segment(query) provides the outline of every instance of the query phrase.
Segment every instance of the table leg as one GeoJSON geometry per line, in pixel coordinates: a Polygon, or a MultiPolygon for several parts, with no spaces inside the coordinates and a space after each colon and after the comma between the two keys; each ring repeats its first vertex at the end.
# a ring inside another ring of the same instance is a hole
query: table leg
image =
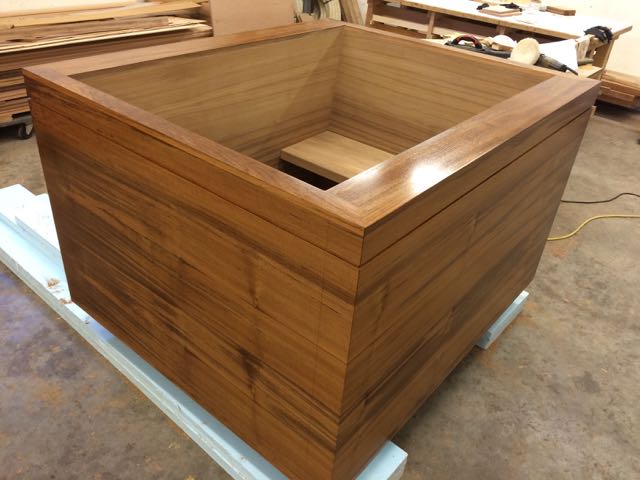
{"type": "Polygon", "coordinates": [[[593,65],[605,69],[612,49],[615,42],[615,38],[608,43],[597,48],[595,52],[594,58],[593,65]]]}
{"type": "Polygon", "coordinates": [[[429,16],[427,32],[426,37],[428,39],[432,39],[433,37],[433,32],[435,23],[436,13],[432,11],[430,13],[429,11],[429,16]]]}
{"type": "Polygon", "coordinates": [[[371,24],[373,13],[375,0],[368,0],[367,10],[365,18],[365,22],[364,25],[366,26],[370,26],[371,24]]]}

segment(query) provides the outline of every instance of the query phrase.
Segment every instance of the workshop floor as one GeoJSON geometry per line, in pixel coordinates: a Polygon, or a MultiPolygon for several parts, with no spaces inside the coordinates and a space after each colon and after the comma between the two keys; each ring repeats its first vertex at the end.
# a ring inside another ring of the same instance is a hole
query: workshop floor
{"type": "MultiPolygon", "coordinates": [[[[406,480],[473,479],[639,479],[640,471],[640,220],[605,220],[590,224],[576,238],[548,244],[524,311],[489,351],[474,350],[394,439],[409,454],[406,480]]],[[[168,479],[187,480],[230,478],[150,402],[0,264],[0,479],[168,479]]],[[[640,191],[640,115],[625,115],[623,124],[609,120],[617,116],[608,111],[607,119],[596,117],[591,122],[564,198],[601,199],[623,191],[640,191]]],[[[34,139],[15,142],[8,132],[0,132],[0,187],[20,182],[37,194],[44,191],[34,139]]],[[[640,213],[640,199],[628,197],[603,205],[561,205],[552,234],[567,233],[589,216],[604,213],[640,213]]]]}

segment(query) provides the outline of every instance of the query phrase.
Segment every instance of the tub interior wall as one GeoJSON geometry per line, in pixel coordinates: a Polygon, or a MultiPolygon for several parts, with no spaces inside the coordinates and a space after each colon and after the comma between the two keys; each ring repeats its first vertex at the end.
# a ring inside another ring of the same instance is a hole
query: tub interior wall
{"type": "Polygon", "coordinates": [[[346,28],[342,36],[341,58],[333,104],[330,129],[335,132],[392,153],[400,153],[452,127],[492,106],[549,78],[553,75],[539,69],[526,70],[507,63],[499,64],[481,55],[459,52],[455,55],[445,55],[443,50],[454,47],[410,48],[405,39],[384,33],[346,28]]]}
{"type": "Polygon", "coordinates": [[[330,120],[333,93],[339,59],[340,29],[331,29],[299,36],[147,62],[124,67],[77,75],[76,78],[96,88],[192,131],[265,163],[277,164],[281,148],[327,130],[330,120]]]}
{"type": "Polygon", "coordinates": [[[415,44],[388,34],[350,27],[323,30],[292,37],[174,57],[77,75],[78,79],[116,97],[260,161],[272,165],[313,184],[313,180],[287,170],[280,160],[280,152],[285,147],[328,130],[396,155],[504,100],[548,78],[553,74],[538,70],[526,70],[504,63],[500,65],[480,55],[460,53],[445,55],[441,48],[416,48],[415,44]]]}

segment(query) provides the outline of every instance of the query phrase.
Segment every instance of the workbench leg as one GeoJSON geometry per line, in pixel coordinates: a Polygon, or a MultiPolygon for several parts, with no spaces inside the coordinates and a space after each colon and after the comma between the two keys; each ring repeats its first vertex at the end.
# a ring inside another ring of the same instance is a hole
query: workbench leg
{"type": "Polygon", "coordinates": [[[426,37],[428,39],[432,39],[433,37],[433,33],[435,22],[436,17],[436,13],[432,11],[433,12],[429,12],[429,16],[427,32],[426,37]]]}
{"type": "Polygon", "coordinates": [[[606,66],[614,44],[616,39],[612,39],[609,43],[597,48],[594,56],[593,63],[594,66],[599,67],[603,69],[603,72],[606,68],[606,66]]]}
{"type": "Polygon", "coordinates": [[[371,25],[372,19],[374,12],[374,4],[377,0],[368,0],[367,4],[367,8],[364,25],[366,26],[370,26],[371,25]]]}

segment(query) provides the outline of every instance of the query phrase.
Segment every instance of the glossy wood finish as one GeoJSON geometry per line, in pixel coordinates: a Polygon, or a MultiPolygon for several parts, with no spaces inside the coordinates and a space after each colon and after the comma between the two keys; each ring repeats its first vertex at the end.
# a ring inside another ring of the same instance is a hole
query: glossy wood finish
{"type": "Polygon", "coordinates": [[[351,479],[447,375],[492,322],[532,278],[597,93],[598,83],[505,63],[369,29],[332,22],[316,22],[184,43],[174,50],[163,46],[26,70],[41,155],[73,299],[293,479],[351,479]],[[392,153],[392,157],[324,192],[279,170],[276,158],[284,147],[327,131],[392,153]],[[467,74],[470,68],[484,73],[481,88],[467,74]]]}
{"type": "Polygon", "coordinates": [[[398,430],[479,338],[533,277],[590,113],[585,112],[492,177],[469,192],[364,266],[361,271],[352,337],[353,358],[349,360],[339,444],[339,458],[346,463],[398,430]]]}

